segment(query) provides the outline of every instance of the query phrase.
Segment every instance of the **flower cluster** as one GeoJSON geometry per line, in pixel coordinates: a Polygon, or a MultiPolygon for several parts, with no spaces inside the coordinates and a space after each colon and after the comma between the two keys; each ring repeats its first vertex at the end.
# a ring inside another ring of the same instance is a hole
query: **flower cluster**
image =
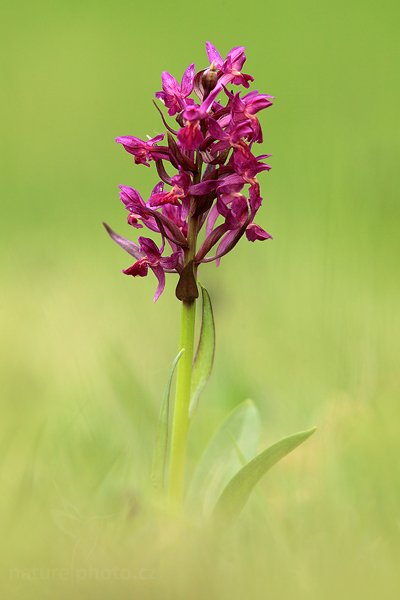
{"type": "Polygon", "coordinates": [[[134,162],[149,167],[154,162],[160,180],[153,190],[148,200],[144,201],[138,191],[130,187],[120,185],[120,197],[128,213],[128,224],[134,228],[146,228],[161,236],[160,247],[148,237],[139,237],[137,245],[105,226],[112,239],[136,259],[135,263],[123,271],[127,275],[145,277],[150,268],[159,281],[154,300],[158,299],[165,286],[165,273],[174,272],[180,275],[176,293],[180,300],[191,301],[197,297],[196,274],[199,264],[220,260],[245,236],[249,241],[264,240],[272,237],[253,221],[262,202],[257,174],[271,167],[263,161],[271,155],[256,155],[253,150],[255,144],[262,142],[262,131],[257,114],[272,104],[272,96],[254,91],[242,93],[232,86],[248,88],[253,77],[241,71],[246,59],[244,47],[234,47],[224,60],[212,44],[207,41],[206,48],[210,66],[196,73],[194,64],[189,65],[179,83],[168,71],[162,73],[162,90],[154,95],[167,107],[169,117],[175,117],[178,129],[171,128],[157,104],[166,132],[146,140],[131,136],[123,136],[116,139],[134,158],[134,162]],[[204,233],[199,243],[199,234],[203,229],[204,233]]]}

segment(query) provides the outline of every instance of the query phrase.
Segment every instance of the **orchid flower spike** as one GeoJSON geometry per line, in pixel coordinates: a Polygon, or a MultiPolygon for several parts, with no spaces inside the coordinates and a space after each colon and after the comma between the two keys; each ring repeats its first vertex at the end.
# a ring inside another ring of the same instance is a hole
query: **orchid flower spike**
{"type": "Polygon", "coordinates": [[[133,157],[135,163],[149,167],[154,164],[159,179],[146,202],[135,188],[120,185],[120,199],[128,212],[127,223],[134,228],[147,228],[153,235],[161,237],[159,246],[153,239],[141,236],[136,244],[117,234],[107,226],[107,230],[114,241],[135,258],[136,262],[122,271],[128,276],[145,277],[150,270],[157,277],[158,285],[154,300],[158,299],[164,289],[166,273],[176,273],[179,277],[177,295],[180,300],[186,300],[197,293],[196,280],[197,270],[201,264],[215,261],[218,266],[223,257],[234,248],[242,237],[252,242],[270,239],[271,235],[254,221],[262,203],[258,174],[271,168],[265,161],[271,155],[254,153],[254,145],[262,142],[263,136],[258,116],[261,111],[272,105],[273,97],[255,90],[247,91],[254,78],[242,71],[246,60],[245,48],[240,46],[232,48],[224,59],[212,43],[207,41],[206,49],[209,65],[196,73],[195,64],[189,64],[180,81],[167,71],[162,72],[162,89],[154,95],[166,107],[168,116],[176,118],[177,126],[171,127],[159,108],[166,131],[144,140],[134,136],[120,136],[115,139],[133,157]],[[205,231],[202,244],[198,246],[197,242],[203,226],[205,231]]]}

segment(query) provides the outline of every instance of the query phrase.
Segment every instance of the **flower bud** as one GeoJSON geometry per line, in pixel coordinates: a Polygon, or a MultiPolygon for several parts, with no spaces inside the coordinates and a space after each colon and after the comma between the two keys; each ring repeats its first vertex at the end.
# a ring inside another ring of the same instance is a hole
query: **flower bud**
{"type": "Polygon", "coordinates": [[[203,74],[201,83],[204,89],[204,98],[206,98],[209,94],[215,87],[217,83],[218,75],[218,71],[214,67],[214,62],[210,68],[205,70],[203,74]]]}
{"type": "Polygon", "coordinates": [[[199,98],[203,100],[207,98],[210,93],[215,87],[217,83],[218,77],[218,72],[212,63],[211,67],[201,71],[196,75],[194,82],[194,89],[199,98]]]}

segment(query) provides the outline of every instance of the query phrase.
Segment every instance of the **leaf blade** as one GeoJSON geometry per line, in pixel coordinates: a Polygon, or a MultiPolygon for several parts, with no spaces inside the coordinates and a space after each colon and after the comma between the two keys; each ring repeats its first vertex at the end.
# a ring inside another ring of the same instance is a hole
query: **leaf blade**
{"type": "Polygon", "coordinates": [[[261,429],[261,421],[256,405],[250,400],[246,400],[234,408],[216,429],[199,460],[190,483],[187,498],[187,502],[192,505],[196,505],[200,502],[203,513],[208,514],[212,511],[217,499],[228,482],[244,465],[253,458],[257,450],[259,436],[261,429]]]}
{"type": "Polygon", "coordinates": [[[198,400],[210,376],[213,364],[215,351],[215,326],[212,306],[210,297],[206,289],[200,285],[202,296],[202,321],[198,346],[193,366],[191,388],[190,417],[194,412],[198,404],[198,400]]]}
{"type": "Polygon", "coordinates": [[[168,454],[169,432],[170,396],[173,378],[176,368],[181,357],[184,352],[182,348],[175,358],[171,366],[161,405],[158,424],[156,440],[153,456],[151,475],[151,480],[154,488],[159,489],[164,489],[166,484],[166,473],[168,454]]]}
{"type": "Polygon", "coordinates": [[[224,489],[215,506],[213,515],[222,515],[229,520],[232,520],[239,515],[250,496],[254,488],[266,472],[273,466],[303,442],[315,432],[316,428],[314,428],[288,436],[280,440],[262,452],[241,469],[230,481],[224,489]]]}

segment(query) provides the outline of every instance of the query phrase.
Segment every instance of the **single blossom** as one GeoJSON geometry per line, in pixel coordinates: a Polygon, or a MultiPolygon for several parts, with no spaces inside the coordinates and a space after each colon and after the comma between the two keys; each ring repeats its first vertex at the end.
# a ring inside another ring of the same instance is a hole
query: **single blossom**
{"type": "Polygon", "coordinates": [[[246,138],[250,141],[259,143],[263,142],[261,125],[258,119],[255,115],[260,111],[272,105],[272,96],[265,94],[259,94],[258,91],[252,91],[245,95],[241,98],[239,93],[235,94],[229,94],[231,98],[231,102],[232,120],[236,123],[246,123],[246,124],[250,131],[246,138]]]}
{"type": "Polygon", "coordinates": [[[225,60],[223,60],[220,54],[211,42],[206,42],[206,48],[208,57],[213,68],[216,68],[224,83],[232,83],[236,85],[242,85],[246,88],[250,87],[248,83],[255,80],[251,75],[243,74],[241,70],[246,60],[245,51],[245,47],[235,47],[230,50],[225,60]]]}
{"type": "Polygon", "coordinates": [[[188,197],[190,184],[191,184],[191,177],[185,171],[181,170],[179,174],[172,177],[171,182],[172,188],[168,191],[161,190],[151,194],[149,201],[149,206],[162,206],[166,204],[178,205],[188,197]]]}
{"type": "Polygon", "coordinates": [[[134,156],[135,164],[142,164],[149,167],[150,166],[149,162],[153,160],[162,159],[168,159],[169,157],[168,151],[166,148],[157,146],[157,142],[162,141],[165,134],[161,134],[147,140],[142,140],[133,136],[121,136],[116,138],[116,142],[122,144],[126,151],[134,156]]]}
{"type": "Polygon", "coordinates": [[[232,119],[228,126],[224,129],[221,126],[216,120],[210,118],[208,124],[208,131],[212,139],[217,140],[217,141],[212,147],[213,152],[221,152],[228,148],[232,148],[242,146],[242,140],[247,137],[252,133],[252,129],[246,121],[235,123],[232,119]]]}
{"type": "MultiPolygon", "coordinates": [[[[173,220],[169,218],[164,214],[155,210],[147,203],[145,203],[137,190],[126,186],[120,186],[120,197],[127,210],[129,211],[128,219],[128,223],[135,228],[140,228],[143,223],[149,230],[159,233],[169,241],[180,247],[187,247],[187,241],[180,229],[173,220]]],[[[163,191],[163,183],[159,182],[152,191],[152,196],[163,191]]]]}
{"type": "Polygon", "coordinates": [[[165,71],[162,74],[162,91],[156,93],[155,96],[163,102],[168,109],[168,113],[171,117],[185,109],[186,105],[186,100],[192,92],[195,73],[195,65],[191,64],[185,71],[180,84],[177,81],[169,72],[165,71]]]}
{"type": "Polygon", "coordinates": [[[158,281],[157,289],[153,299],[155,303],[165,288],[165,271],[170,272],[176,270],[180,262],[180,253],[176,252],[167,257],[163,257],[160,250],[152,239],[144,237],[138,237],[140,258],[131,266],[123,270],[123,273],[134,277],[138,276],[143,277],[147,276],[149,267],[153,271],[158,281]]]}
{"type": "MultiPolygon", "coordinates": [[[[120,198],[125,207],[129,211],[128,222],[133,228],[142,228],[144,225],[151,230],[159,233],[160,231],[152,212],[146,204],[137,190],[126,186],[120,185],[120,198]]],[[[154,193],[160,190],[159,183],[153,190],[154,193]]]]}

